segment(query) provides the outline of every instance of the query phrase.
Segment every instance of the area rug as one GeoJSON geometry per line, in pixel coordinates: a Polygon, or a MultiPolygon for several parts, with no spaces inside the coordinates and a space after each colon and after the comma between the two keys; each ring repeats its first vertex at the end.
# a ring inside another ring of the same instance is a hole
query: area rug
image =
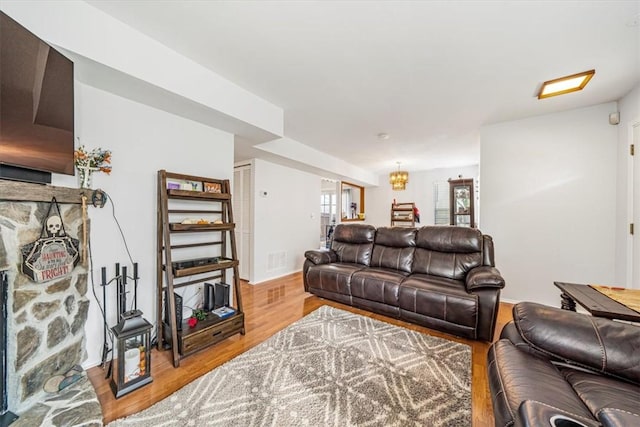
{"type": "Polygon", "coordinates": [[[471,347],[428,335],[327,306],[323,306],[273,336],[261,344],[215,369],[144,411],[111,423],[108,427],[139,426],[353,426],[471,426],[471,347]]]}

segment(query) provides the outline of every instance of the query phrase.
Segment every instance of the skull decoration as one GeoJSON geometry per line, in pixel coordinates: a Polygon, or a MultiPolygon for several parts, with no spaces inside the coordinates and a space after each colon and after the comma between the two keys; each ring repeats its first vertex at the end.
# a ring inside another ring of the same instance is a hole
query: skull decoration
{"type": "Polygon", "coordinates": [[[53,215],[48,218],[46,222],[46,227],[48,236],[51,237],[57,236],[61,232],[62,222],[60,217],[56,215],[53,215]]]}

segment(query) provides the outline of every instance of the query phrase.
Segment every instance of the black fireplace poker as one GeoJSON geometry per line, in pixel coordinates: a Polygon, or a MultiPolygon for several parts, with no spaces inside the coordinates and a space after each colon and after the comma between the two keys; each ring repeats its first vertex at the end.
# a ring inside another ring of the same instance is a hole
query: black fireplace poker
{"type": "MultiPolygon", "coordinates": [[[[104,339],[103,343],[102,362],[103,367],[106,365],[109,353],[113,352],[108,345],[107,339],[108,327],[106,318],[107,306],[106,287],[114,281],[116,284],[116,302],[117,318],[118,324],[125,317],[130,317],[135,314],[143,315],[137,309],[137,291],[139,278],[138,275],[138,263],[133,263],[133,277],[131,277],[134,285],[133,294],[133,309],[127,312],[127,285],[128,279],[126,266],[121,267],[120,263],[115,263],[115,276],[107,281],[106,272],[106,267],[101,267],[101,282],[103,298],[103,306],[105,317],[103,327],[103,335],[104,339]]],[[[105,376],[108,378],[111,376],[111,363],[105,376]]]]}
{"type": "Polygon", "coordinates": [[[19,417],[8,410],[7,385],[7,373],[6,369],[7,363],[7,350],[6,346],[7,342],[7,297],[8,279],[6,271],[0,271],[0,284],[1,288],[0,293],[0,332],[3,344],[0,350],[0,375],[2,378],[2,387],[0,391],[1,404],[0,409],[0,427],[5,427],[9,425],[19,417]]]}

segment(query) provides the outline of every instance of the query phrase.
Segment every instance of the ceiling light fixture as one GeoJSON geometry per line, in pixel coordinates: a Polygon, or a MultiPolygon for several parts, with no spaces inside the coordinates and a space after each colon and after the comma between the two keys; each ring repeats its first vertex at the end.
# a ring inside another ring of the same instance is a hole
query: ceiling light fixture
{"type": "Polygon", "coordinates": [[[538,99],[541,99],[564,94],[576,91],[582,90],[592,78],[595,73],[595,70],[590,70],[584,72],[575,74],[552,80],[543,83],[538,94],[538,99]]]}
{"type": "Polygon", "coordinates": [[[377,136],[379,140],[388,140],[390,136],[386,133],[379,133],[377,136]]]}
{"type": "Polygon", "coordinates": [[[398,170],[390,173],[389,177],[389,181],[391,185],[393,190],[405,190],[408,182],[409,176],[408,172],[400,170],[400,162],[396,162],[398,166],[398,170]]]}

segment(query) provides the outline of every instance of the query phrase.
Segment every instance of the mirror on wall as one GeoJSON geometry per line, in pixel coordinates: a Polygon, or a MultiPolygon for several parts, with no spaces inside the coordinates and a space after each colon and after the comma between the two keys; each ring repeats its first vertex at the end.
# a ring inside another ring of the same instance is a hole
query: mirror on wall
{"type": "Polygon", "coordinates": [[[341,219],[343,222],[348,221],[364,221],[365,217],[364,202],[364,187],[342,181],[341,184],[341,219]]]}

